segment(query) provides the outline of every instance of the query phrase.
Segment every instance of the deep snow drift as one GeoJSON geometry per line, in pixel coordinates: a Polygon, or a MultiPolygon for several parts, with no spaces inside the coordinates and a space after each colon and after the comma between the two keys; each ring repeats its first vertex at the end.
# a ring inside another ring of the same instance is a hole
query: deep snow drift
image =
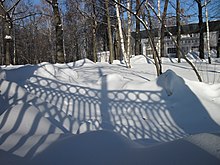
{"type": "Polygon", "coordinates": [[[156,79],[154,66],[152,61],[142,56],[137,56],[132,59],[132,68],[128,69],[117,61],[112,65],[105,63],[94,63],[87,59],[81,60],[74,63],[58,64],[42,63],[38,65],[0,67],[0,162],[4,164],[112,164],[209,164],[220,164],[220,81],[220,67],[218,61],[207,68],[205,63],[200,72],[214,84],[196,82],[196,77],[192,70],[184,61],[180,64],[176,63],[176,59],[163,59],[165,73],[156,79]]]}

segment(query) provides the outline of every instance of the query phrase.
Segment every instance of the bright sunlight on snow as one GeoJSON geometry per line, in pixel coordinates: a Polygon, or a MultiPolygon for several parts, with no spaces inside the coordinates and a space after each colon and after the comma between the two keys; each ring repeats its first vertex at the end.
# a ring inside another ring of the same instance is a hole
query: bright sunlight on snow
{"type": "MultiPolygon", "coordinates": [[[[12,165],[35,164],[47,165],[51,164],[104,165],[152,164],[150,165],[181,164],[193,165],[198,164],[220,164],[220,61],[216,59],[210,66],[203,61],[194,62],[203,78],[204,82],[198,82],[196,75],[186,62],[177,63],[177,59],[163,58],[163,74],[157,78],[152,60],[142,56],[136,56],[131,59],[132,68],[128,69],[118,61],[111,65],[107,63],[94,63],[87,59],[65,64],[57,64],[43,63],[36,65],[12,66],[0,66],[0,162],[4,165],[12,165]]],[[[194,60],[193,54],[187,56],[194,60]]]]}

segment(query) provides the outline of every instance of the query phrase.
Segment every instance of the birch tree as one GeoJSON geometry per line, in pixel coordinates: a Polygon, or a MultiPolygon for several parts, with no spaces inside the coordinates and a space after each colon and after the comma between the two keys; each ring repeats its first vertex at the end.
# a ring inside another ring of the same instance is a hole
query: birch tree
{"type": "MultiPolygon", "coordinates": [[[[161,54],[160,50],[161,52],[161,32],[159,29],[158,34],[158,52],[159,56],[161,54]]],[[[158,18],[161,18],[161,8],[160,10],[161,6],[161,2],[162,1],[158,0],[157,4],[158,2],[158,7],[157,5],[158,9],[158,18]]],[[[161,23],[159,19],[158,22],[159,26],[158,26],[160,30],[161,28],[161,23]]]]}
{"type": "MultiPolygon", "coordinates": [[[[162,75],[162,68],[160,68],[157,58],[158,60],[158,53],[152,38],[153,38],[150,32],[149,31],[148,25],[146,24],[144,20],[137,16],[137,14],[133,12],[120,3],[119,3],[115,0],[113,1],[115,2],[125,9],[129,11],[134,17],[140,21],[140,22],[144,27],[148,35],[151,47],[153,51],[153,55],[156,68],[157,73],[158,77],[161,73],[162,75]]],[[[181,48],[179,48],[183,57],[188,63],[191,66],[195,73],[199,81],[202,82],[202,79],[198,71],[191,61],[184,55],[184,53],[181,48]]],[[[161,25],[164,25],[160,28],[164,28],[167,32],[176,46],[178,47],[176,40],[173,36],[171,32],[170,32],[164,24],[161,25]]],[[[150,3],[147,3],[146,1],[145,6],[148,5],[152,10],[155,15],[158,16],[157,13],[150,3]]],[[[158,17],[159,20],[162,24],[162,19],[158,17]]]]}
{"type": "MultiPolygon", "coordinates": [[[[159,58],[158,51],[157,51],[155,43],[153,42],[154,40],[152,35],[149,30],[148,24],[135,13],[134,12],[130,10],[121,3],[120,3],[116,0],[112,0],[116,3],[115,4],[121,5],[120,6],[128,11],[137,19],[138,19],[145,29],[149,38],[150,45],[152,49],[153,53],[154,63],[155,61],[154,65],[155,64],[157,75],[158,77],[161,73],[162,75],[162,68],[160,64],[159,63],[159,58]]],[[[145,1],[142,1],[141,5],[143,5],[145,1]]]]}
{"type": "Polygon", "coordinates": [[[205,0],[205,8],[206,22],[207,34],[206,38],[207,36],[207,42],[208,56],[208,60],[209,64],[211,64],[211,60],[210,55],[211,54],[210,49],[210,35],[209,28],[209,24],[208,19],[209,21],[208,16],[207,1],[208,0],[205,0]]]}
{"type": "Polygon", "coordinates": [[[129,69],[131,67],[130,65],[130,61],[128,60],[128,56],[126,51],[125,48],[124,38],[123,36],[122,25],[120,15],[118,1],[116,1],[115,5],[116,11],[116,15],[117,19],[118,27],[119,36],[121,49],[122,55],[126,64],[126,65],[129,69]]]}

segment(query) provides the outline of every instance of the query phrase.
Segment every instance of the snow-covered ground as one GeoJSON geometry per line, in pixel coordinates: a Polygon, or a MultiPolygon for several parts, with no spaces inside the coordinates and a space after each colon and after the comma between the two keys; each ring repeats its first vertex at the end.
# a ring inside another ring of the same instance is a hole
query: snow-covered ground
{"type": "Polygon", "coordinates": [[[78,164],[104,165],[141,164],[153,164],[158,165],[163,164],[220,164],[220,60],[215,58],[210,66],[203,61],[194,62],[204,79],[204,83],[198,82],[196,75],[186,62],[178,63],[176,59],[162,58],[164,74],[157,78],[152,60],[142,56],[134,56],[131,62],[132,68],[128,69],[117,60],[111,65],[107,63],[94,63],[87,58],[73,63],[63,64],[42,63],[37,65],[14,66],[0,67],[0,161],[3,165],[20,164],[78,164]]]}

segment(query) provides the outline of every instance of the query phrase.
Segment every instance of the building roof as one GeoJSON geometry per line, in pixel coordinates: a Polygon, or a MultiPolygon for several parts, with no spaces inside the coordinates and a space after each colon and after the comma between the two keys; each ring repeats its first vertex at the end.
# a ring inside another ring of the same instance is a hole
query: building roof
{"type": "MultiPolygon", "coordinates": [[[[193,24],[181,25],[181,34],[186,34],[199,33],[200,29],[199,28],[198,23],[191,23],[193,24]]],[[[213,31],[220,31],[220,20],[215,20],[217,21],[209,21],[209,28],[210,32],[213,31]]],[[[176,35],[177,30],[177,26],[170,26],[172,27],[167,27],[168,31],[170,32],[174,35],[176,35]]],[[[147,34],[146,30],[144,30],[140,32],[140,35],[142,39],[147,38],[148,38],[148,34],[147,34]]],[[[157,38],[158,34],[159,29],[158,28],[150,30],[155,38],[156,36],[157,38]]],[[[203,26],[202,31],[205,32],[206,32],[207,28],[206,27],[206,22],[204,22],[202,28],[203,26]]],[[[136,38],[135,37],[135,32],[132,32],[132,37],[136,38]]],[[[167,32],[165,32],[165,36],[169,36],[167,32]]]]}

